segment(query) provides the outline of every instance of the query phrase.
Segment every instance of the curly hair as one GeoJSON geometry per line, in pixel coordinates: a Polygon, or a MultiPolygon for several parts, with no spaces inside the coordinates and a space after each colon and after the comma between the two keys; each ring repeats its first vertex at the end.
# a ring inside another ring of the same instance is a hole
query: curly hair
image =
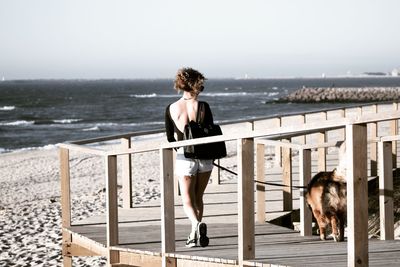
{"type": "Polygon", "coordinates": [[[191,93],[191,95],[197,95],[201,92],[202,92],[204,88],[203,84],[206,79],[203,75],[203,74],[196,70],[191,68],[183,68],[179,69],[176,75],[174,83],[174,88],[179,91],[179,90],[186,91],[191,93]]]}

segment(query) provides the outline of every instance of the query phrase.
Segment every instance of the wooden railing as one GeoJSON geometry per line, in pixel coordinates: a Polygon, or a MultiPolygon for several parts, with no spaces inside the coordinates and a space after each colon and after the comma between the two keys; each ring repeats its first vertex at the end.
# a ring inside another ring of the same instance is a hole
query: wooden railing
{"type": "MultiPolygon", "coordinates": [[[[326,119],[308,123],[307,117],[317,113],[286,116],[278,118],[280,127],[265,126],[272,122],[276,124],[277,119],[254,120],[250,123],[240,122],[251,126],[247,131],[200,139],[170,143],[163,142],[141,147],[132,146],[131,137],[139,134],[133,133],[60,144],[61,183],[62,193],[62,220],[64,230],[71,226],[71,212],[69,154],[70,150],[101,156],[105,159],[105,168],[107,201],[107,243],[109,264],[118,262],[118,254],[111,247],[118,245],[117,161],[117,155],[125,162],[123,168],[127,170],[123,180],[124,198],[131,198],[131,169],[130,154],[160,150],[161,214],[162,252],[164,265],[174,265],[173,255],[175,251],[174,176],[174,148],[189,145],[237,140],[238,176],[238,259],[240,264],[255,257],[255,247],[254,228],[255,224],[254,209],[254,153],[257,160],[256,169],[257,179],[264,179],[264,151],[263,146],[268,145],[279,148],[279,152],[284,175],[284,183],[290,185],[284,194],[284,210],[292,210],[291,149],[297,149],[300,153],[300,185],[306,185],[311,177],[311,149],[317,148],[319,152],[319,170],[325,170],[326,164],[327,132],[333,130],[343,130],[345,134],[348,162],[347,178],[348,202],[348,258],[349,266],[368,266],[368,233],[367,224],[368,220],[367,181],[367,126],[386,121],[392,121],[390,134],[385,137],[378,138],[378,135],[371,135],[375,141],[379,141],[380,182],[381,224],[382,239],[393,239],[393,233],[393,202],[391,194],[392,186],[391,170],[396,159],[393,155],[396,147],[395,142],[399,140],[397,133],[397,122],[400,117],[397,104],[393,104],[394,112],[362,113],[362,109],[357,107],[356,116],[329,119],[330,110],[322,112],[326,119]],[[86,144],[114,140],[117,138],[122,140],[122,148],[107,150],[84,146],[86,144]],[[303,123],[295,125],[285,125],[284,120],[291,116],[301,116],[303,123]],[[307,145],[305,136],[318,134],[319,145],[307,145]],[[296,144],[289,142],[294,138],[300,138],[300,143],[296,144]],[[277,140],[288,140],[284,142],[277,142],[277,140]]],[[[305,198],[301,195],[300,201],[301,219],[301,235],[311,235],[311,214],[305,206],[305,198]]],[[[257,216],[263,213],[261,191],[257,189],[257,216]]],[[[71,257],[64,254],[64,262],[69,263],[71,257]]],[[[349,109],[339,110],[344,116],[349,109]]],[[[265,222],[265,218],[257,217],[259,221],[265,222]]],[[[160,131],[150,131],[150,135],[160,131]]],[[[126,206],[131,207],[130,201],[126,206]]],[[[140,132],[141,136],[147,132],[140,132]]]]}

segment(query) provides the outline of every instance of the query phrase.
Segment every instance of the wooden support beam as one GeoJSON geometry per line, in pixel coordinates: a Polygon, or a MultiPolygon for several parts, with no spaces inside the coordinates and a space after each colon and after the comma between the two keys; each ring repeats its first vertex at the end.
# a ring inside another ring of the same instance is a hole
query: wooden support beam
{"type": "MultiPolygon", "coordinates": [[[[392,143],[392,164],[393,168],[397,168],[397,143],[398,142],[394,141],[392,143]]],[[[398,125],[398,119],[397,119],[390,121],[390,135],[398,135],[399,131],[398,130],[399,126],[398,125]]],[[[394,111],[398,111],[398,103],[393,103],[393,107],[394,111]]]]}
{"type": "MultiPolygon", "coordinates": [[[[344,108],[342,109],[340,109],[339,112],[339,117],[344,118],[346,117],[346,109],[344,108]]],[[[339,138],[340,140],[344,140],[346,135],[346,131],[344,127],[342,132],[342,130],[339,132],[341,132],[341,136],[339,138]]]]}
{"type": "Polygon", "coordinates": [[[60,162],[60,168],[61,190],[61,201],[62,223],[62,227],[67,228],[71,226],[71,198],[70,175],[69,152],[69,150],[65,148],[60,148],[59,152],[60,162]]]}
{"type": "MultiPolygon", "coordinates": [[[[280,146],[276,146],[275,149],[275,162],[276,166],[282,166],[282,148],[280,146]]],[[[273,127],[276,128],[280,128],[282,125],[282,121],[281,117],[276,117],[278,118],[273,119],[273,127]]]]}
{"type": "MultiPolygon", "coordinates": [[[[214,185],[218,185],[220,184],[220,180],[221,172],[220,168],[216,167],[214,167],[212,171],[211,178],[213,186],[214,185]]],[[[220,159],[217,159],[216,162],[216,164],[220,165],[220,159]]]]}
{"type": "Polygon", "coordinates": [[[107,261],[109,266],[119,261],[119,256],[118,251],[114,251],[110,249],[111,246],[115,246],[119,244],[118,227],[118,203],[117,180],[117,156],[107,156],[105,165],[106,167],[106,197],[107,229],[107,246],[108,250],[107,261]]]}
{"type": "MultiPolygon", "coordinates": [[[[132,163],[131,154],[124,154],[126,155],[121,155],[122,169],[122,192],[123,204],[123,208],[131,208],[133,203],[132,202],[132,163]]],[[[121,149],[130,149],[131,147],[131,138],[129,137],[127,138],[121,138],[121,149]]]]}
{"type": "MultiPolygon", "coordinates": [[[[306,189],[300,189],[300,234],[303,236],[312,236],[312,215],[310,210],[307,204],[305,196],[306,189]]],[[[307,186],[311,178],[311,150],[305,149],[299,151],[299,174],[300,186],[307,186]]]]}
{"type": "MultiPolygon", "coordinates": [[[[324,147],[320,147],[317,151],[318,158],[317,159],[318,171],[326,171],[326,157],[327,149],[324,147]]],[[[323,144],[327,142],[327,133],[325,132],[319,132],[321,133],[317,133],[317,143],[319,144],[323,144]]],[[[326,121],[327,119],[327,112],[321,112],[321,121],[326,121]]]]}
{"type": "Polygon", "coordinates": [[[173,158],[173,149],[160,149],[160,161],[161,165],[160,167],[161,203],[161,230],[162,252],[162,266],[175,266],[176,262],[173,258],[167,257],[166,254],[175,252],[175,221],[174,198],[174,181],[173,158]]]}
{"type": "Polygon", "coordinates": [[[62,240],[63,238],[62,245],[62,252],[63,262],[62,260],[63,267],[72,267],[72,256],[70,252],[67,249],[68,244],[71,244],[72,240],[71,234],[67,231],[63,230],[62,233],[62,240]]]}
{"type": "MultiPolygon", "coordinates": [[[[61,190],[61,210],[62,224],[62,228],[69,228],[71,225],[71,198],[70,175],[69,153],[68,149],[60,147],[59,152],[60,168],[61,190]]],[[[63,249],[63,267],[72,267],[72,255],[68,254],[65,249],[65,245],[70,243],[72,241],[70,233],[63,231],[62,237],[63,249]]]]}
{"type": "MultiPolygon", "coordinates": [[[[305,145],[307,142],[307,135],[302,135],[304,136],[300,136],[299,140],[299,144],[305,145]]],[[[305,114],[301,114],[303,115],[300,115],[299,121],[303,122],[302,123],[302,124],[306,124],[306,118],[305,114]]]]}
{"type": "Polygon", "coordinates": [[[256,147],[256,181],[260,181],[256,183],[256,192],[257,220],[258,223],[265,223],[266,219],[265,212],[265,185],[261,183],[260,182],[265,182],[265,145],[263,144],[257,144],[256,147]]]}
{"type": "MultiPolygon", "coordinates": [[[[373,142],[374,143],[370,143],[370,176],[376,176],[377,174],[377,143],[373,142]]],[[[376,139],[378,136],[378,126],[377,122],[373,122],[368,124],[369,128],[369,139],[376,139]]],[[[372,105],[372,112],[374,113],[378,113],[378,107],[375,103],[375,105],[372,105]]]]}
{"type": "Polygon", "coordinates": [[[393,179],[392,156],[392,146],[391,142],[379,142],[379,196],[380,218],[380,240],[394,240],[394,226],[393,193],[393,179]]]}
{"type": "Polygon", "coordinates": [[[367,129],[366,124],[356,125],[346,125],[346,145],[348,161],[347,170],[347,205],[348,235],[348,266],[368,266],[368,191],[367,168],[367,129]]]}
{"type": "Polygon", "coordinates": [[[254,259],[255,255],[255,237],[254,230],[255,232],[254,203],[254,139],[239,139],[237,148],[238,166],[238,255],[239,265],[241,265],[244,260],[254,259]]]}
{"type": "MultiPolygon", "coordinates": [[[[283,183],[286,187],[283,187],[283,210],[286,211],[292,211],[293,204],[292,203],[292,161],[291,148],[286,147],[282,147],[282,163],[283,179],[283,183]]],[[[290,139],[286,139],[285,142],[290,142],[290,139]]]]}
{"type": "Polygon", "coordinates": [[[75,243],[63,243],[63,257],[65,252],[67,255],[83,257],[94,256],[102,256],[95,252],[90,250],[75,243]]]}

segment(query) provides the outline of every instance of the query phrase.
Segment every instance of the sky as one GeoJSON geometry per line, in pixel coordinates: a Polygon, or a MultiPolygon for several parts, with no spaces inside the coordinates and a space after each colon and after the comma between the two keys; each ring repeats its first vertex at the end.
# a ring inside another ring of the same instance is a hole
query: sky
{"type": "Polygon", "coordinates": [[[256,78],[289,77],[331,76],[369,72],[389,72],[395,68],[400,68],[400,15],[400,0],[269,0],[204,0],[200,1],[178,0],[0,0],[0,79],[58,79],[159,78],[172,78],[180,67],[190,66],[197,69],[210,78],[235,78],[247,76],[256,78]]]}

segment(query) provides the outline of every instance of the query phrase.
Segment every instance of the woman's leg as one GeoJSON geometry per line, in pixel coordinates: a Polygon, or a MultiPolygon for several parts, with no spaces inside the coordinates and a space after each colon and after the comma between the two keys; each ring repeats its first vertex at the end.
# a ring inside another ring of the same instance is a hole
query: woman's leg
{"type": "Polygon", "coordinates": [[[200,223],[202,220],[204,207],[203,198],[204,193],[206,188],[208,184],[211,173],[211,171],[207,172],[199,173],[198,172],[195,186],[195,200],[194,198],[197,217],[197,219],[200,223]]]}
{"type": "Polygon", "coordinates": [[[185,213],[191,222],[192,224],[192,234],[196,228],[198,222],[198,208],[196,207],[195,198],[195,190],[197,178],[196,176],[184,176],[180,179],[179,184],[180,189],[183,207],[185,213]]]}

